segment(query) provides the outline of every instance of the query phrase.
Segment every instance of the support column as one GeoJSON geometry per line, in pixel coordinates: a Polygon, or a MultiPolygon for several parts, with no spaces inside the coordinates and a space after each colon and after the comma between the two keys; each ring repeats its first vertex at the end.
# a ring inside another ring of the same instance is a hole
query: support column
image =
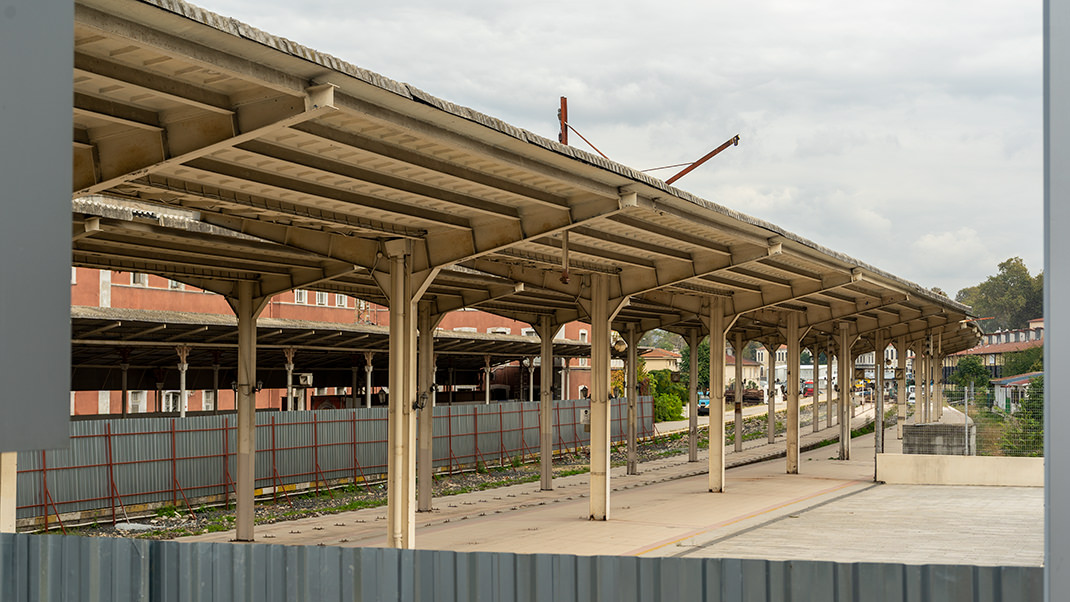
{"type": "Polygon", "coordinates": [[[886,347],[884,331],[878,331],[875,335],[875,354],[874,361],[876,382],[875,399],[875,454],[884,453],[884,358],[886,347]]]}
{"type": "Polygon", "coordinates": [[[374,353],[370,352],[364,352],[365,362],[365,408],[372,408],[372,394],[373,372],[373,361],[374,353]]]}
{"type": "Polygon", "coordinates": [[[832,406],[834,393],[833,364],[834,360],[832,350],[833,348],[832,339],[830,336],[826,342],[826,424],[827,428],[831,428],[834,424],[834,419],[835,413],[832,406]]]}
{"type": "Polygon", "coordinates": [[[2,452],[0,456],[0,533],[16,533],[17,472],[17,452],[2,452]]]}
{"type": "Polygon", "coordinates": [[[895,346],[896,350],[898,366],[896,373],[897,385],[896,400],[897,398],[897,438],[901,440],[903,437],[903,426],[907,417],[908,403],[908,398],[906,382],[906,372],[907,348],[905,336],[901,336],[896,339],[895,346]]]}
{"type": "Polygon", "coordinates": [[[294,365],[293,361],[296,350],[294,347],[283,348],[284,358],[285,356],[287,407],[288,411],[293,411],[297,409],[293,384],[293,378],[294,365]]]}
{"type": "Polygon", "coordinates": [[[775,343],[770,343],[765,345],[768,355],[767,364],[767,441],[771,444],[775,442],[776,428],[776,421],[775,417],[776,409],[776,394],[775,375],[776,353],[778,345],[775,343]]]}
{"type": "Polygon", "coordinates": [[[122,408],[121,412],[123,417],[125,418],[129,411],[129,401],[128,378],[129,363],[125,363],[120,364],[121,372],[121,386],[122,390],[121,392],[122,408]]]}
{"type": "Polygon", "coordinates": [[[237,475],[235,484],[236,496],[236,541],[253,541],[255,474],[255,410],[257,386],[256,373],[256,320],[266,303],[267,299],[254,297],[254,283],[247,281],[239,281],[238,286],[238,299],[227,299],[236,313],[238,328],[238,362],[236,395],[237,423],[237,450],[236,457],[237,475]]]}
{"type": "MultiPolygon", "coordinates": [[[[930,381],[929,360],[929,347],[931,344],[931,335],[927,335],[925,345],[924,343],[920,354],[921,364],[921,391],[919,395],[916,395],[916,406],[920,403],[921,411],[921,423],[928,423],[931,421],[929,400],[930,392],[929,385],[930,381]]],[[[916,389],[919,381],[917,372],[916,374],[916,389]]]]}
{"type": "Polygon", "coordinates": [[[789,312],[787,316],[787,388],[788,392],[786,425],[787,425],[786,460],[788,474],[798,474],[799,470],[800,408],[800,386],[801,356],[799,322],[799,312],[789,312]]]}
{"type": "Polygon", "coordinates": [[[944,393],[943,386],[944,382],[943,377],[944,372],[943,365],[944,355],[942,349],[942,333],[935,334],[933,364],[934,400],[934,421],[938,422],[941,421],[943,412],[943,399],[944,393]]]}
{"type": "Polygon", "coordinates": [[[433,427],[434,405],[433,391],[435,370],[433,324],[430,302],[422,301],[418,303],[418,379],[416,403],[419,409],[417,417],[419,433],[418,438],[417,493],[418,511],[427,512],[432,510],[432,489],[434,469],[433,464],[433,444],[434,434],[433,427]]]}
{"type": "MultiPolygon", "coordinates": [[[[485,405],[489,405],[491,400],[490,378],[491,376],[491,355],[484,355],[484,367],[483,371],[485,400],[484,401],[485,405]]],[[[451,393],[451,400],[452,398],[452,391],[451,393]]]]}
{"type": "Polygon", "coordinates": [[[688,462],[694,462],[698,461],[698,395],[697,391],[698,371],[698,344],[699,338],[697,329],[691,329],[688,333],[689,356],[688,413],[688,462]]]}
{"type": "Polygon", "coordinates": [[[709,492],[723,492],[725,488],[724,415],[725,408],[724,385],[725,333],[726,329],[725,304],[724,297],[710,297],[708,325],[710,340],[709,370],[710,378],[709,445],[709,492]]]}
{"type": "Polygon", "coordinates": [[[553,343],[552,339],[557,327],[551,323],[549,316],[543,315],[535,327],[540,340],[540,405],[539,412],[540,468],[540,484],[543,491],[553,490],[553,443],[554,437],[552,384],[553,352],[553,343]]]}
{"type": "Polygon", "coordinates": [[[734,338],[733,346],[734,362],[734,449],[737,453],[742,451],[743,425],[743,417],[742,413],[743,401],[743,388],[742,377],[743,373],[742,358],[743,339],[742,334],[737,332],[734,338]]]}
{"type": "Polygon", "coordinates": [[[591,429],[590,440],[591,475],[590,520],[608,520],[610,516],[610,426],[609,386],[610,378],[610,321],[612,317],[609,305],[608,276],[596,273],[591,275],[591,288],[590,311],[592,332],[590,349],[591,357],[590,410],[591,429]]]}
{"type": "Polygon", "coordinates": [[[851,372],[850,368],[852,364],[849,327],[849,323],[840,323],[837,366],[839,386],[838,409],[840,423],[839,434],[839,460],[850,460],[850,412],[849,408],[852,404],[850,400],[851,372]]]}
{"type": "Polygon", "coordinates": [[[355,409],[358,405],[357,397],[358,379],[359,369],[354,360],[354,364],[351,368],[352,375],[350,391],[350,398],[348,407],[355,409]]]}
{"type": "Polygon", "coordinates": [[[811,408],[812,414],[812,432],[817,433],[820,429],[820,407],[819,403],[820,391],[819,383],[820,367],[819,357],[820,353],[819,349],[816,343],[811,347],[812,359],[812,370],[813,374],[812,379],[813,383],[812,392],[811,408]]]}
{"type": "Polygon", "coordinates": [[[386,288],[390,302],[388,434],[388,476],[387,481],[388,503],[388,547],[411,549],[415,544],[415,447],[415,413],[412,406],[415,401],[416,331],[410,248],[396,248],[388,253],[390,270],[386,288]]]}
{"type": "Polygon", "coordinates": [[[180,417],[185,418],[188,407],[188,402],[186,386],[186,374],[188,367],[187,359],[190,349],[188,345],[180,345],[176,347],[176,352],[179,357],[179,362],[177,366],[179,372],[180,382],[180,394],[179,407],[180,417]]]}
{"type": "Polygon", "coordinates": [[[626,382],[628,410],[627,417],[627,463],[626,474],[631,475],[640,474],[637,467],[638,393],[639,388],[638,377],[638,342],[641,335],[635,331],[634,324],[629,323],[625,335],[625,341],[627,345],[627,367],[626,382]]]}
{"type": "Polygon", "coordinates": [[[533,403],[534,399],[534,378],[535,366],[533,356],[526,359],[528,363],[529,381],[529,392],[528,401],[533,403]]]}

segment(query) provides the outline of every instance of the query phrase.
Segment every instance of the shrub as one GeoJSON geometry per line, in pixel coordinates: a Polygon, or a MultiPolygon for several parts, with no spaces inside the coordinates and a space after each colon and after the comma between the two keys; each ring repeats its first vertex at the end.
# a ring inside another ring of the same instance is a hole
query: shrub
{"type": "Polygon", "coordinates": [[[660,395],[655,398],[655,407],[654,418],[656,422],[679,420],[683,418],[682,410],[683,404],[679,397],[674,393],[669,393],[660,395]]]}

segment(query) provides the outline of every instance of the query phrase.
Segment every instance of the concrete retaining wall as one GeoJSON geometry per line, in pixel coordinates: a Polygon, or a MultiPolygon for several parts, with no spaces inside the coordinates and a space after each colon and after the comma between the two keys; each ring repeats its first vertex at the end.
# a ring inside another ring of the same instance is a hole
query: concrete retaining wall
{"type": "Polygon", "coordinates": [[[1044,458],[970,456],[883,454],[878,454],[876,466],[876,480],[891,484],[1006,486],[1044,487],[1044,458]]]}
{"type": "MultiPolygon", "coordinates": [[[[961,424],[929,423],[927,424],[910,424],[904,425],[903,436],[903,454],[942,454],[958,456],[964,456],[964,443],[965,427],[961,424]]],[[[976,450],[976,436],[975,425],[969,424],[969,434],[970,450],[976,450]]]]}

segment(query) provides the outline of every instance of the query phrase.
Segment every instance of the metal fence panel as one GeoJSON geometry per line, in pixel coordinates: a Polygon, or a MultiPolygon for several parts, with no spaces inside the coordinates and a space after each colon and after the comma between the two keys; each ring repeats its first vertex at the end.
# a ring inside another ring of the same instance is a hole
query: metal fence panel
{"type": "Polygon", "coordinates": [[[529,602],[691,600],[718,602],[795,602],[815,600],[834,602],[1029,602],[1042,599],[1043,567],[1008,567],[757,560],[550,555],[277,545],[162,542],[122,539],[0,534],[0,598],[6,602],[61,601],[257,602],[328,602],[356,600],[405,600],[529,602]]]}
{"type": "MultiPolygon", "coordinates": [[[[114,509],[119,519],[123,509],[146,504],[184,506],[187,502],[195,507],[199,499],[232,493],[236,469],[236,423],[233,416],[162,417],[71,422],[70,449],[44,452],[19,452],[18,518],[28,518],[54,515],[90,510],[114,509]]],[[[387,408],[359,408],[355,409],[257,413],[256,487],[263,488],[348,479],[373,479],[387,472],[387,408]]],[[[511,462],[516,456],[536,457],[539,450],[539,402],[510,402],[434,407],[434,456],[436,468],[465,468],[511,462]]],[[[589,435],[583,428],[579,416],[590,400],[556,400],[554,450],[571,450],[589,443],[589,435]]],[[[626,401],[612,400],[612,441],[623,441],[626,431],[626,401]]],[[[651,397],[640,397],[639,434],[653,433],[651,397]]]]}

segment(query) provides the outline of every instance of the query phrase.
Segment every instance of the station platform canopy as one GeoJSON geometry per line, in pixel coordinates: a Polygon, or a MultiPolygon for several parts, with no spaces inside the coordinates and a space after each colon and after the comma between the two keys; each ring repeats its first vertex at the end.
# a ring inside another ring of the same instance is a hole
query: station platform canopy
{"type": "Polygon", "coordinates": [[[556,142],[231,19],[176,0],[76,0],[73,199],[103,195],[152,205],[141,222],[74,210],[74,262],[79,266],[155,273],[233,298],[238,282],[252,282],[261,297],[296,288],[335,291],[384,302],[381,274],[393,253],[408,253],[413,274],[424,276],[437,313],[473,306],[535,324],[545,316],[555,324],[588,317],[592,274],[608,277],[610,299],[620,301],[612,328],[700,330],[710,298],[721,298],[733,329],[747,340],[777,340],[788,313],[799,314],[805,345],[833,339],[845,324],[862,349],[877,330],[886,341],[939,336],[944,354],[973,346],[979,336],[964,305],[771,224],[693,195],[633,169],[556,142]],[[184,219],[182,234],[161,223],[184,219]]]}

